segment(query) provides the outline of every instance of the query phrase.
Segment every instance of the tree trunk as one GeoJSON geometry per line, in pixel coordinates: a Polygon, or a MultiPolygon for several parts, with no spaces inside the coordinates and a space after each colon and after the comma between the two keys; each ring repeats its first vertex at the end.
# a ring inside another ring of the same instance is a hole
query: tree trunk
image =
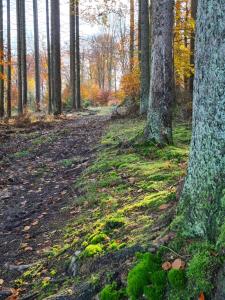
{"type": "Polygon", "coordinates": [[[61,114],[61,61],[60,40],[60,7],[59,0],[51,0],[51,36],[52,46],[51,44],[52,50],[51,60],[52,74],[52,87],[53,107],[53,111],[54,115],[58,115],[61,114]]]}
{"type": "Polygon", "coordinates": [[[72,108],[75,109],[76,109],[76,47],[75,34],[76,36],[75,29],[76,18],[75,15],[75,0],[70,0],[70,89],[72,104],[72,108]]]}
{"type": "MultiPolygon", "coordinates": [[[[194,54],[195,50],[195,32],[193,32],[191,38],[190,46],[191,50],[191,54],[190,61],[191,65],[193,65],[194,67],[195,58],[194,54]]],[[[191,0],[191,15],[194,21],[195,19],[196,21],[197,12],[198,0],[191,0]]],[[[193,88],[194,76],[195,75],[191,76],[189,81],[190,91],[193,95],[193,88]]]]}
{"type": "Polygon", "coordinates": [[[224,35],[225,29],[225,5],[219,0],[199,0],[196,39],[196,68],[194,85],[193,122],[193,131],[190,154],[188,172],[181,198],[181,204],[180,206],[184,225],[183,229],[184,235],[202,237],[213,240],[216,238],[220,225],[224,222],[225,210],[225,158],[224,160],[225,149],[225,69],[224,71],[225,61],[224,51],[225,45],[224,35]]]}
{"type": "MultiPolygon", "coordinates": [[[[142,11],[141,7],[142,5],[142,0],[138,0],[138,58],[140,69],[141,67],[141,37],[142,23],[141,25],[142,21],[142,11]]],[[[144,3],[145,1],[145,0],[143,1],[144,3]]],[[[148,29],[149,31],[149,28],[148,29]]]]}
{"type": "Polygon", "coordinates": [[[22,92],[23,106],[26,110],[27,106],[27,59],[26,36],[26,15],[25,10],[26,12],[25,5],[25,0],[21,0],[20,2],[21,16],[20,14],[21,20],[21,25],[20,23],[21,33],[21,53],[22,77],[22,92]]]}
{"type": "Polygon", "coordinates": [[[7,117],[10,118],[11,116],[11,98],[12,94],[11,89],[11,73],[12,67],[11,54],[11,13],[10,4],[10,0],[7,0],[7,61],[8,65],[7,70],[7,117]]]}
{"type": "Polygon", "coordinates": [[[23,108],[22,83],[22,56],[21,51],[22,53],[21,36],[21,1],[19,0],[17,0],[16,3],[17,22],[17,64],[18,82],[18,113],[20,116],[23,112],[23,108]]]}
{"type": "Polygon", "coordinates": [[[173,1],[169,0],[154,0],[152,3],[152,40],[151,69],[150,96],[150,100],[148,117],[146,131],[146,136],[147,140],[152,140],[161,145],[172,143],[172,107],[174,99],[173,70],[173,50],[172,52],[173,44],[173,1]]]}
{"type": "Polygon", "coordinates": [[[80,26],[79,13],[79,0],[75,0],[75,6],[76,24],[76,62],[76,108],[79,110],[81,107],[81,101],[80,84],[80,31],[79,24],[80,26]]]}
{"type": "Polygon", "coordinates": [[[50,1],[46,0],[46,24],[47,42],[47,47],[48,65],[48,113],[51,114],[52,112],[52,80],[51,63],[51,51],[50,38],[50,34],[49,17],[49,2],[50,1]]]}
{"type": "Polygon", "coordinates": [[[33,0],[33,13],[34,19],[33,17],[34,25],[34,40],[35,58],[35,81],[36,99],[36,110],[39,111],[40,111],[40,68],[39,49],[39,30],[38,13],[37,0],[33,0]]]}
{"type": "Polygon", "coordinates": [[[141,13],[141,26],[140,30],[141,34],[141,40],[140,45],[141,43],[141,61],[140,65],[141,69],[141,92],[140,113],[142,114],[146,114],[148,110],[149,102],[150,77],[150,32],[149,27],[150,29],[149,18],[149,4],[148,0],[142,0],[141,3],[140,9],[141,13]]]}
{"type": "Polygon", "coordinates": [[[135,28],[134,11],[134,0],[130,0],[130,72],[134,71],[133,70],[134,64],[134,42],[135,28]]]}
{"type": "Polygon", "coordinates": [[[3,9],[2,0],[0,0],[0,118],[3,118],[4,116],[4,49],[3,32],[3,9]]]}

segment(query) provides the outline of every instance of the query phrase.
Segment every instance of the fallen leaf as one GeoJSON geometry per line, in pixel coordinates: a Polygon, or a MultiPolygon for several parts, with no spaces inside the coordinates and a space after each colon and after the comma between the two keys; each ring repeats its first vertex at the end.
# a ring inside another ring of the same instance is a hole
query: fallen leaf
{"type": "Polygon", "coordinates": [[[34,221],[30,224],[33,226],[34,226],[38,225],[39,221],[37,220],[34,221]]]}
{"type": "Polygon", "coordinates": [[[180,259],[176,259],[172,264],[172,269],[181,270],[179,269],[184,269],[185,267],[185,262],[180,259]]]}
{"type": "Polygon", "coordinates": [[[3,285],[4,281],[3,279],[0,279],[0,286],[3,285]]]}
{"type": "Polygon", "coordinates": [[[199,296],[199,300],[205,300],[205,297],[203,292],[201,292],[199,296]]]}
{"type": "Polygon", "coordinates": [[[33,249],[33,248],[29,246],[25,248],[24,247],[24,251],[32,251],[33,249]]]}
{"type": "Polygon", "coordinates": [[[166,261],[168,262],[163,263],[162,268],[162,269],[166,271],[171,269],[172,266],[170,262],[166,261]]]}
{"type": "Polygon", "coordinates": [[[162,204],[159,208],[160,210],[164,210],[168,209],[171,205],[169,204],[162,204]]]}
{"type": "Polygon", "coordinates": [[[25,226],[23,230],[23,232],[26,232],[30,230],[31,226],[25,226]]]}

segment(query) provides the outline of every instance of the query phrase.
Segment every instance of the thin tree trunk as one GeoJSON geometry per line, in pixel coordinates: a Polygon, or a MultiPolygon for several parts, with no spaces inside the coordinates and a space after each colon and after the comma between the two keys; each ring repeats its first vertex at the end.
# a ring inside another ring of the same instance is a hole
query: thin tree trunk
{"type": "Polygon", "coordinates": [[[36,110],[39,111],[40,111],[40,67],[39,48],[39,28],[38,15],[38,11],[37,0],[33,0],[33,10],[34,34],[34,40],[35,58],[35,81],[36,99],[36,110]]]}
{"type": "Polygon", "coordinates": [[[142,21],[142,12],[141,8],[142,4],[142,0],[138,0],[138,55],[139,65],[141,69],[141,37],[142,23],[141,25],[142,21]]]}
{"type": "MultiPolygon", "coordinates": [[[[191,38],[190,46],[191,50],[191,54],[190,61],[191,65],[195,66],[194,65],[195,57],[194,53],[195,51],[195,32],[193,32],[191,38]]],[[[191,3],[191,15],[194,21],[195,19],[196,21],[197,12],[198,0],[192,0],[191,3]]],[[[194,76],[193,74],[190,78],[189,83],[190,87],[190,91],[193,95],[193,88],[194,76]]]]}
{"type": "Polygon", "coordinates": [[[52,80],[51,63],[51,51],[50,38],[49,13],[49,0],[46,0],[46,25],[47,43],[47,48],[48,66],[48,113],[51,114],[52,112],[52,80]]]}
{"type": "Polygon", "coordinates": [[[140,112],[142,114],[147,114],[149,104],[149,100],[150,78],[150,32],[149,27],[150,29],[149,18],[149,4],[148,0],[142,0],[140,9],[141,13],[141,30],[140,28],[141,34],[141,66],[140,64],[141,70],[141,91],[140,112]]]}
{"type": "Polygon", "coordinates": [[[134,42],[135,28],[134,11],[134,0],[130,0],[130,72],[134,71],[133,70],[134,64],[134,42]]]}
{"type": "Polygon", "coordinates": [[[11,71],[12,67],[11,54],[11,15],[10,0],[7,0],[7,61],[8,65],[7,70],[7,117],[10,118],[11,116],[11,99],[12,95],[11,88],[11,71]]]}
{"type": "Polygon", "coordinates": [[[75,109],[76,109],[76,43],[75,38],[76,40],[75,34],[76,36],[75,27],[76,20],[75,13],[75,0],[70,0],[70,89],[72,104],[72,108],[75,109]]]}
{"type": "Polygon", "coordinates": [[[23,106],[25,109],[26,111],[27,107],[27,59],[26,54],[27,56],[26,39],[26,25],[25,0],[21,0],[20,4],[21,14],[21,51],[22,69],[22,92],[23,106]]]}
{"type": "Polygon", "coordinates": [[[60,7],[59,0],[51,0],[51,36],[52,46],[51,44],[52,52],[51,58],[52,72],[52,87],[53,107],[53,111],[54,115],[60,115],[62,110],[61,105],[61,61],[60,40],[60,7]]]}
{"type": "Polygon", "coordinates": [[[79,109],[81,108],[81,102],[80,83],[80,31],[79,8],[79,0],[75,0],[75,5],[76,23],[76,108],[79,109]]]}
{"type": "Polygon", "coordinates": [[[173,1],[169,0],[152,0],[152,45],[151,71],[150,94],[150,100],[148,117],[146,131],[146,136],[147,140],[154,140],[158,145],[163,145],[172,143],[172,107],[174,99],[173,70],[173,50],[172,52],[173,44],[173,1]]]}
{"type": "Polygon", "coordinates": [[[4,116],[4,48],[3,31],[3,9],[2,0],[0,0],[0,118],[3,118],[4,116]]]}
{"type": "Polygon", "coordinates": [[[18,82],[18,113],[19,115],[23,114],[23,105],[22,80],[22,57],[21,34],[21,2],[20,0],[16,0],[16,4],[17,20],[17,64],[18,82]]]}

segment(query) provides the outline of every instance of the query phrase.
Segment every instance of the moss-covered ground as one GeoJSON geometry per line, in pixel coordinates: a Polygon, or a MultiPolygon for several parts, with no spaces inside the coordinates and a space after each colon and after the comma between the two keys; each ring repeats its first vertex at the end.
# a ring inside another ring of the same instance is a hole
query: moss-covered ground
{"type": "MultiPolygon", "coordinates": [[[[213,246],[200,243],[198,247],[196,241],[183,241],[172,232],[171,223],[176,213],[177,199],[177,188],[181,180],[185,176],[191,131],[187,124],[177,125],[174,130],[174,144],[161,149],[150,143],[144,143],[137,137],[142,136],[145,124],[141,118],[127,120],[113,121],[106,131],[99,148],[97,158],[74,185],[71,187],[79,196],[74,199],[74,219],[63,229],[62,242],[46,252],[46,258],[25,273],[17,282],[17,286],[31,286],[33,292],[37,292],[37,299],[43,299],[47,296],[63,291],[69,295],[75,287],[78,291],[83,282],[96,286],[98,290],[103,289],[99,296],[101,300],[120,299],[140,299],[144,293],[146,298],[154,300],[167,299],[191,299],[198,296],[202,292],[209,293],[213,290],[212,275],[218,266],[218,256],[216,250],[213,246]],[[123,256],[127,249],[134,249],[139,247],[141,252],[158,252],[153,256],[142,256],[134,269],[132,269],[135,258],[135,254],[122,259],[122,265],[115,260],[123,256]],[[181,257],[185,261],[187,268],[181,271],[163,271],[161,264],[167,260],[171,261],[181,257]]],[[[63,164],[73,164],[73,161],[63,160],[63,164]]]]}

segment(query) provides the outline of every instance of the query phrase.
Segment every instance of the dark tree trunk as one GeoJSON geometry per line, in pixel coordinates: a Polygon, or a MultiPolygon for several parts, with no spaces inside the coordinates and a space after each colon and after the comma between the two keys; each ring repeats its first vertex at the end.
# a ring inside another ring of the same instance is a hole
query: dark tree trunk
{"type": "MultiPolygon", "coordinates": [[[[195,47],[195,32],[193,32],[191,38],[190,46],[191,50],[191,55],[190,62],[194,67],[195,55],[194,57],[195,47]]],[[[192,0],[191,3],[191,15],[194,21],[195,19],[196,21],[197,12],[198,0],[192,0]]],[[[190,87],[190,91],[193,95],[193,88],[194,76],[195,75],[191,76],[189,82],[190,87]]]]}
{"type": "Polygon", "coordinates": [[[134,64],[134,40],[135,28],[134,11],[134,0],[130,0],[130,72],[134,71],[133,70],[134,64]]]}
{"type": "Polygon", "coordinates": [[[163,145],[172,143],[172,107],[174,99],[173,70],[173,50],[172,52],[173,44],[173,1],[169,0],[152,0],[152,33],[151,68],[150,97],[149,110],[146,131],[146,138],[149,140],[153,140],[158,144],[163,145]]]}
{"type": "Polygon", "coordinates": [[[142,114],[146,114],[148,110],[149,102],[150,77],[150,32],[149,27],[150,29],[149,18],[149,4],[148,0],[142,0],[140,9],[141,13],[141,43],[140,41],[141,47],[141,65],[140,63],[141,71],[141,92],[140,113],[142,114]]]}
{"type": "Polygon", "coordinates": [[[21,42],[22,44],[21,33],[21,2],[22,1],[18,0],[16,2],[17,21],[17,64],[18,82],[18,113],[20,116],[23,112],[23,105],[22,80],[22,56],[21,51],[22,53],[22,47],[21,42]]]}
{"type": "Polygon", "coordinates": [[[54,115],[60,115],[62,110],[61,105],[61,61],[60,40],[60,7],[59,0],[51,0],[51,46],[52,52],[51,56],[52,78],[52,87],[53,107],[53,111],[54,115]]]}
{"type": "Polygon", "coordinates": [[[141,37],[142,23],[141,25],[142,19],[142,12],[141,10],[142,0],[138,0],[138,58],[140,69],[141,67],[141,37]]]}
{"type": "Polygon", "coordinates": [[[4,49],[3,32],[3,9],[2,0],[0,0],[0,118],[3,118],[4,116],[4,49]]]}
{"type": "Polygon", "coordinates": [[[80,83],[80,30],[79,6],[79,0],[76,0],[75,3],[76,24],[76,108],[79,109],[81,108],[81,102],[80,83]]]}
{"type": "Polygon", "coordinates": [[[225,209],[225,102],[225,58],[224,54],[225,42],[224,38],[225,26],[225,7],[223,2],[219,0],[199,0],[198,10],[196,40],[196,48],[195,57],[196,65],[194,85],[193,122],[193,130],[189,161],[188,173],[182,194],[180,207],[183,218],[179,218],[183,221],[183,233],[188,236],[201,237],[213,240],[219,235],[220,226],[224,223],[225,209]]]}
{"type": "Polygon", "coordinates": [[[75,27],[76,19],[75,4],[75,0],[70,0],[70,89],[72,104],[72,108],[75,109],[76,109],[76,63],[76,36],[75,27]]]}
{"type": "Polygon", "coordinates": [[[39,111],[40,111],[40,67],[39,48],[39,28],[38,15],[38,11],[37,0],[33,0],[33,13],[34,19],[33,17],[34,25],[34,40],[35,58],[35,81],[36,99],[36,110],[39,111]]]}
{"type": "Polygon", "coordinates": [[[51,63],[51,51],[50,38],[49,13],[49,0],[46,0],[46,25],[47,43],[47,48],[48,66],[48,113],[51,114],[52,112],[52,80],[51,63]]]}
{"type": "Polygon", "coordinates": [[[27,106],[27,56],[26,37],[26,15],[25,0],[21,0],[20,2],[21,16],[21,40],[21,52],[22,76],[22,92],[23,106],[26,110],[27,106]]]}
{"type": "Polygon", "coordinates": [[[10,118],[11,116],[11,95],[12,97],[11,88],[11,70],[12,66],[11,55],[11,13],[10,4],[10,0],[7,0],[7,60],[8,64],[7,71],[7,117],[10,118]]]}

